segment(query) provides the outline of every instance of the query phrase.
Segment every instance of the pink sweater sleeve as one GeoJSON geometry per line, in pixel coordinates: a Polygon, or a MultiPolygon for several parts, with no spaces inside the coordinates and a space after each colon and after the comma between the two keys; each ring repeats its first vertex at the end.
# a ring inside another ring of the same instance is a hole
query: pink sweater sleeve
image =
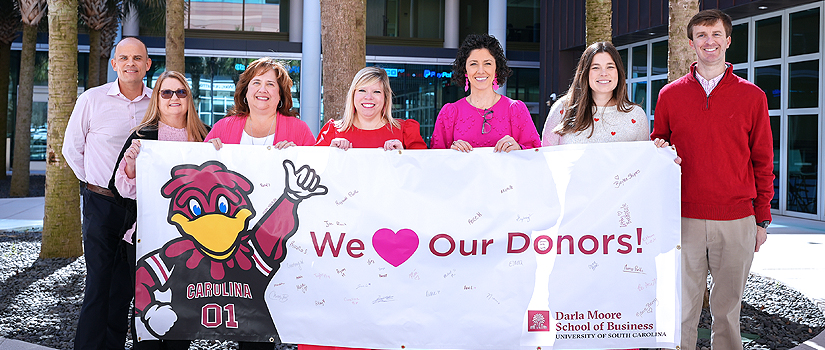
{"type": "Polygon", "coordinates": [[[510,106],[510,117],[512,134],[511,136],[521,145],[522,149],[527,149],[541,147],[541,141],[534,123],[530,114],[524,102],[517,100],[513,100],[513,102],[510,106]]]}
{"type": "Polygon", "coordinates": [[[431,140],[431,149],[446,149],[450,148],[454,139],[454,134],[455,120],[457,112],[455,105],[451,103],[447,103],[442,108],[438,116],[434,127],[434,131],[431,140]]]}
{"type": "Polygon", "coordinates": [[[129,179],[125,172],[126,160],[122,159],[115,174],[115,186],[122,197],[132,199],[136,199],[136,178],[129,179]]]}

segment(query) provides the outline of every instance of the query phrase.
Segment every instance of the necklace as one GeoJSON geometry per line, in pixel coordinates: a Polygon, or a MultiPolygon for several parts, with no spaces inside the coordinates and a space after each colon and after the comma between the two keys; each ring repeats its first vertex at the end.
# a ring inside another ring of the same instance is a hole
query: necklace
{"type": "MultiPolygon", "coordinates": [[[[277,118],[277,113],[276,116],[274,116],[269,128],[268,132],[263,137],[263,141],[261,145],[265,145],[268,138],[271,133],[272,129],[277,118]]],[[[256,139],[251,133],[249,134],[252,139],[252,141],[253,145],[257,145],[255,143],[255,139],[256,139]]]]}
{"type": "Polygon", "coordinates": [[[468,103],[472,106],[478,109],[487,110],[491,108],[497,101],[500,95],[496,93],[495,92],[492,99],[492,103],[480,103],[480,101],[476,100],[476,98],[471,99],[472,95],[468,96],[467,99],[468,103]]]}

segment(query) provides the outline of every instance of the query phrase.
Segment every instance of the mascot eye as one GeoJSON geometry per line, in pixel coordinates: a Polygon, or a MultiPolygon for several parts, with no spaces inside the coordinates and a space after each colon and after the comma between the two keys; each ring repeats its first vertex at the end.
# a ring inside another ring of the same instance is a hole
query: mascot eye
{"type": "Polygon", "coordinates": [[[193,198],[189,200],[189,209],[193,216],[200,216],[202,213],[202,209],[200,204],[197,200],[193,198]]]}
{"type": "Polygon", "coordinates": [[[217,204],[218,210],[222,213],[227,214],[229,209],[228,199],[224,196],[219,196],[218,201],[218,206],[217,204]]]}

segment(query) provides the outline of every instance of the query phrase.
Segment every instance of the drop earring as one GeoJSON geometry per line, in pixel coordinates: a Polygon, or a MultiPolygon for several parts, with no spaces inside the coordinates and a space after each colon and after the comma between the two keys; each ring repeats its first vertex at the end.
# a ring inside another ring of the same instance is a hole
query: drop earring
{"type": "Polygon", "coordinates": [[[467,76],[465,74],[465,86],[464,90],[466,93],[469,89],[469,80],[467,76]]]}
{"type": "Polygon", "coordinates": [[[495,77],[493,83],[493,90],[498,90],[500,87],[497,81],[497,77],[495,77]]]}

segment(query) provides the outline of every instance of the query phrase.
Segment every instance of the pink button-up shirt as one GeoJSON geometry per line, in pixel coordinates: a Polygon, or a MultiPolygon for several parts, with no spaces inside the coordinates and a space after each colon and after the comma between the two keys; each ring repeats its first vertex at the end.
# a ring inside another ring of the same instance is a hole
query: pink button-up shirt
{"type": "Polygon", "coordinates": [[[79,180],[102,187],[107,187],[120,151],[133,128],[142,120],[149,104],[152,90],[144,86],[143,93],[133,100],[129,100],[120,92],[119,85],[116,81],[90,89],[79,96],[67,126],[62,151],[63,156],[79,180]]]}

